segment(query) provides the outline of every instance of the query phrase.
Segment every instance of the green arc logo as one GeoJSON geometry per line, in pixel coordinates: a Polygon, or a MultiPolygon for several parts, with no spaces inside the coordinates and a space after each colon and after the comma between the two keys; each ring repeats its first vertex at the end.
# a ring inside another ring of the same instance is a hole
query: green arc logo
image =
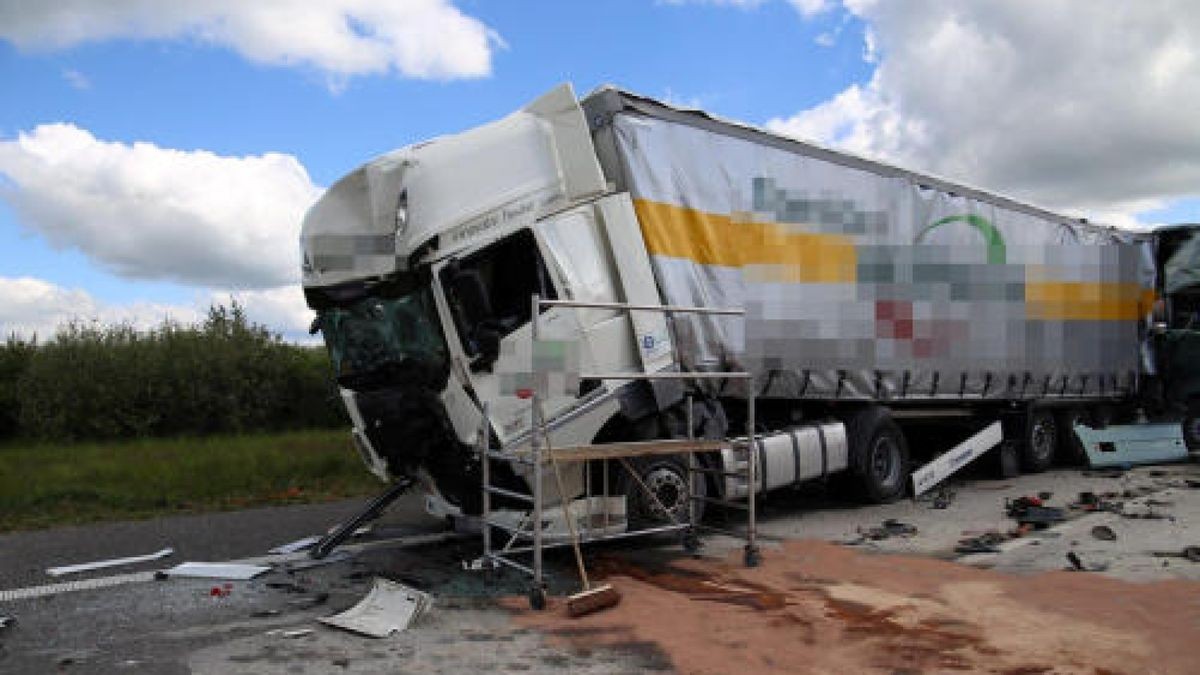
{"type": "Polygon", "coordinates": [[[980,232],[984,238],[987,248],[987,259],[989,264],[1006,264],[1006,246],[1002,234],[991,222],[980,216],[972,214],[963,214],[945,217],[933,222],[920,231],[915,239],[915,243],[921,243],[926,234],[934,229],[946,224],[958,222],[966,223],[980,232]]]}

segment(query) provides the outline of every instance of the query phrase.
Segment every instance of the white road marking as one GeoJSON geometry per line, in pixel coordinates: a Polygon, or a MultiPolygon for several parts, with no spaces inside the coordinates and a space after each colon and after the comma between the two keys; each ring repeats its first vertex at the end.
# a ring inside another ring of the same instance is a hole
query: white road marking
{"type": "Polygon", "coordinates": [[[111,587],[127,584],[144,582],[154,580],[155,571],[139,572],[37,586],[5,590],[0,590],[0,602],[9,602],[19,600],[57,595],[62,593],[111,587]]]}

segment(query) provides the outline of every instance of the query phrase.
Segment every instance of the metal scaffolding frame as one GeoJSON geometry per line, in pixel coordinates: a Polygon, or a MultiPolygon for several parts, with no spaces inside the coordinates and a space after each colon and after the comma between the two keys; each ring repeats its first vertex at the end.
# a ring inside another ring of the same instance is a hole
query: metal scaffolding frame
{"type": "MultiPolygon", "coordinates": [[[[581,544],[681,531],[684,550],[695,553],[700,548],[699,531],[711,531],[745,539],[744,562],[750,568],[761,562],[757,539],[755,499],[758,493],[758,453],[749,450],[755,446],[755,391],[753,374],[745,371],[651,372],[580,372],[580,379],[607,380],[661,380],[734,379],[748,381],[746,437],[726,440],[699,440],[695,438],[690,395],[687,404],[687,439],[613,443],[556,448],[551,446],[539,395],[535,386],[531,395],[531,423],[528,448],[492,449],[489,412],[485,404],[475,449],[481,461],[483,563],[490,568],[507,566],[531,577],[530,603],[536,610],[545,607],[544,550],[571,545],[571,540],[546,541],[544,481],[547,467],[556,462],[585,462],[583,499],[586,509],[584,525],[573,529],[581,544]],[[628,462],[633,457],[683,454],[687,456],[687,520],[681,522],[665,507],[628,462]],[[672,523],[630,530],[627,514],[625,531],[612,532],[609,508],[609,461],[616,461],[657,508],[668,516],[672,523]],[[698,523],[697,506],[701,501],[746,511],[747,520],[744,534],[698,523]],[[696,494],[696,480],[705,480],[707,475],[745,478],[750,496],[743,502],[696,494]],[[528,494],[492,485],[491,461],[504,461],[529,468],[531,489],[528,494]],[[716,452],[729,447],[743,449],[746,459],[743,471],[701,467],[695,453],[716,452]],[[491,502],[494,495],[529,504],[531,511],[514,524],[497,519],[491,502]],[[595,497],[591,468],[586,462],[601,461],[600,513],[594,513],[595,497]],[[492,542],[492,527],[508,533],[508,541],[498,550],[492,542]],[[517,561],[518,556],[528,556],[529,564],[517,561]],[[595,527],[597,515],[603,519],[600,528],[595,527]]],[[[537,345],[540,309],[553,306],[661,312],[668,317],[675,313],[744,316],[745,310],[540,299],[536,294],[531,299],[531,340],[537,345]]],[[[564,518],[577,519],[575,513],[565,513],[564,518]]],[[[566,495],[560,495],[560,502],[566,502],[566,495]]]]}

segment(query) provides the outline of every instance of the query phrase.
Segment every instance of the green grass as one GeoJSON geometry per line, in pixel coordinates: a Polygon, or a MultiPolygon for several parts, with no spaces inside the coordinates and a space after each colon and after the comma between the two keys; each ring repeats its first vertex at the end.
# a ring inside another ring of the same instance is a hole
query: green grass
{"type": "Polygon", "coordinates": [[[237,509],[254,506],[315,502],[374,493],[381,488],[377,480],[366,471],[345,430],[161,439],[65,445],[11,444],[0,447],[0,531],[204,511],[237,509]]]}

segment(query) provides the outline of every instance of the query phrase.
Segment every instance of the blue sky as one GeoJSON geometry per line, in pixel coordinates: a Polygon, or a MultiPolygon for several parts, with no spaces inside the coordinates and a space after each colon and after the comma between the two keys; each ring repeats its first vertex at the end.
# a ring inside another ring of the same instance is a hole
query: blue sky
{"type": "Polygon", "coordinates": [[[369,12],[375,0],[332,0],[292,28],[251,24],[240,34],[213,37],[212,18],[239,20],[239,2],[181,0],[172,11],[129,0],[58,0],[40,3],[0,0],[0,190],[0,332],[41,330],[74,315],[151,324],[165,312],[187,319],[214,299],[234,290],[260,319],[290,334],[307,321],[289,272],[304,203],[356,165],[393,148],[497,119],[561,81],[572,81],[581,95],[604,82],[938,173],[1058,208],[1122,223],[1200,220],[1197,127],[1167,105],[1196,108],[1200,66],[1190,45],[1200,43],[1200,23],[1191,4],[1151,3],[1119,21],[1109,2],[1046,3],[1047,10],[1001,2],[878,3],[867,0],[754,0],[561,2],[416,0],[369,12]],[[1065,55],[1043,37],[1061,33],[1061,10],[1065,4],[1078,29],[1091,27],[1097,38],[1078,37],[1065,55]],[[394,53],[435,54],[436,73],[423,72],[394,53]],[[380,46],[355,38],[397,34],[373,63],[360,55],[380,46]],[[1111,32],[1128,33],[1128,45],[1111,54],[1111,32]],[[239,240],[243,212],[256,233],[252,241],[239,240]],[[1064,98],[1097,113],[1093,116],[1062,109],[1064,98]],[[1119,58],[1121,72],[1097,70],[1111,58],[1119,58]]]}

